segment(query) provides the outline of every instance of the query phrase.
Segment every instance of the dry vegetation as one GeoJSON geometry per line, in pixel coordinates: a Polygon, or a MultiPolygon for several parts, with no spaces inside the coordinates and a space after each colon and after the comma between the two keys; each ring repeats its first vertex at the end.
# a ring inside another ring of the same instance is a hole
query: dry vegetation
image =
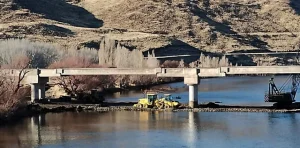
{"type": "MultiPolygon", "coordinates": [[[[69,0],[0,0],[0,38],[4,39],[9,38],[26,38],[34,40],[59,43],[64,46],[76,46],[81,48],[92,42],[96,43],[101,41],[103,36],[109,36],[134,48],[145,51],[149,49],[171,46],[174,39],[182,42],[199,50],[205,50],[209,52],[227,52],[239,50],[263,48],[263,49],[286,50],[293,49],[299,41],[299,31],[300,18],[299,14],[300,5],[297,0],[265,0],[261,1],[247,0],[181,0],[69,0]]],[[[97,45],[92,48],[100,47],[97,45]]]]}
{"type": "Polygon", "coordinates": [[[0,40],[0,65],[2,65],[14,63],[16,57],[26,57],[31,60],[29,67],[32,68],[46,68],[53,63],[69,57],[79,56],[88,58],[90,60],[94,63],[98,63],[99,57],[98,59],[97,51],[95,50],[90,49],[86,48],[80,50],[68,49],[63,48],[60,46],[55,44],[40,42],[32,42],[28,40],[12,39],[8,39],[10,40],[0,40]]]}
{"type": "MultiPolygon", "coordinates": [[[[61,86],[66,92],[68,94],[72,96],[76,96],[80,93],[94,89],[99,88],[103,89],[104,88],[109,88],[114,87],[115,79],[115,77],[111,76],[68,76],[64,77],[58,77],[53,79],[53,82],[57,85],[61,86]]],[[[56,62],[50,65],[49,68],[103,68],[97,64],[94,63],[89,59],[85,57],[72,56],[74,57],[69,57],[62,60],[56,62]]]]}
{"type": "MultiPolygon", "coordinates": [[[[98,57],[97,51],[85,48],[79,51],[75,50],[67,49],[62,49],[60,46],[53,44],[38,42],[31,42],[27,40],[12,39],[8,40],[0,41],[0,64],[1,68],[5,69],[12,68],[16,69],[25,68],[49,68],[47,67],[55,68],[78,67],[86,68],[91,67],[100,67],[98,63],[99,58],[98,57]],[[24,63],[28,63],[25,66],[24,63]]],[[[78,76],[72,77],[63,77],[58,83],[71,95],[75,94],[78,92],[102,86],[109,87],[108,84],[113,84],[109,78],[110,77],[100,77],[78,76]]],[[[10,87],[8,88],[16,87],[14,81],[17,81],[18,79],[3,75],[1,75],[3,79],[6,79],[5,83],[2,87],[10,87]]],[[[12,99],[5,97],[0,98],[11,100],[9,104],[15,104],[15,100],[18,100],[22,98],[12,99]]],[[[13,93],[9,91],[5,93],[10,93],[8,96],[14,97],[13,93]]],[[[25,98],[25,95],[17,96],[18,97],[25,98]]],[[[8,90],[14,90],[13,88],[8,90]]],[[[1,101],[1,106],[3,103],[1,101]]]]}
{"type": "Polygon", "coordinates": [[[21,69],[17,76],[11,76],[7,74],[8,73],[2,71],[0,75],[0,117],[5,114],[10,113],[11,113],[19,107],[24,104],[25,98],[29,93],[29,89],[30,90],[27,86],[22,86],[21,82],[24,78],[25,77],[27,72],[26,72],[25,68],[29,68],[28,67],[31,61],[26,57],[23,56],[19,57],[14,57],[16,58],[14,62],[7,64],[1,65],[1,70],[9,68],[12,68],[21,69]]]}
{"type": "Polygon", "coordinates": [[[196,61],[189,64],[189,67],[193,67],[191,68],[197,67],[201,68],[202,67],[210,68],[215,67],[229,66],[232,65],[225,56],[219,57],[215,57],[207,55],[201,54],[199,58],[200,59],[196,61]]]}
{"type": "MultiPolygon", "coordinates": [[[[98,53],[96,50],[89,49],[85,48],[80,50],[64,49],[57,45],[39,42],[31,42],[27,40],[12,39],[8,40],[0,41],[0,64],[2,68],[16,68],[26,62],[19,63],[19,60],[25,59],[23,60],[29,59],[30,61],[26,67],[29,68],[100,68],[109,66],[113,66],[121,68],[129,68],[160,67],[160,62],[155,58],[155,54],[149,54],[150,59],[144,60],[142,53],[137,50],[131,51],[124,47],[121,47],[118,43],[116,46],[114,41],[110,44],[109,40],[106,41],[105,49],[98,53]]],[[[137,86],[155,84],[159,81],[155,76],[68,76],[64,77],[58,77],[50,80],[61,87],[68,95],[77,96],[77,94],[94,89],[101,89],[119,87],[125,88],[131,86],[137,86]]]]}

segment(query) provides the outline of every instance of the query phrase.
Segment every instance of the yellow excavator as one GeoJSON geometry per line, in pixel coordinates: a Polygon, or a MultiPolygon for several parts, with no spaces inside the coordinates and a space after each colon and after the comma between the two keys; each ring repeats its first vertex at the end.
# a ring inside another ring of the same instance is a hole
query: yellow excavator
{"type": "MultiPolygon", "coordinates": [[[[158,100],[160,106],[156,106],[159,108],[176,108],[180,106],[180,103],[178,101],[174,101],[173,96],[170,94],[164,94],[164,97],[158,100]]],[[[175,97],[178,99],[180,99],[180,97],[175,97]]]]}
{"type": "MultiPolygon", "coordinates": [[[[157,93],[147,93],[145,97],[138,100],[138,101],[139,102],[132,107],[141,108],[156,108],[160,109],[169,108],[176,108],[180,106],[180,103],[178,101],[174,101],[172,95],[170,94],[165,94],[164,97],[163,97],[159,99],[157,93]]],[[[180,98],[178,97],[177,97],[178,99],[180,98]]]]}
{"type": "Polygon", "coordinates": [[[155,107],[157,102],[158,102],[157,98],[157,94],[155,93],[147,93],[145,97],[140,99],[139,99],[137,104],[134,104],[134,107],[141,108],[151,108],[155,107]]]}

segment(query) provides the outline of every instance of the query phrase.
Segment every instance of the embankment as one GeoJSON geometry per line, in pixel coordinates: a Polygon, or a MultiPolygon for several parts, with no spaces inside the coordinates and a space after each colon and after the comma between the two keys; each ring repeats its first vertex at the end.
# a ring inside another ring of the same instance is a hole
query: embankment
{"type": "Polygon", "coordinates": [[[264,106],[259,107],[253,106],[225,106],[225,105],[217,107],[207,107],[203,106],[196,108],[192,109],[188,107],[183,106],[177,109],[167,109],[145,108],[147,109],[141,108],[135,108],[131,106],[136,102],[121,102],[119,103],[110,103],[106,105],[108,106],[104,106],[93,104],[40,104],[30,105],[29,108],[30,110],[39,112],[43,113],[52,112],[76,111],[95,111],[99,112],[112,111],[178,111],[199,112],[272,112],[283,113],[296,112],[300,112],[300,108],[286,109],[278,109],[270,107],[264,106]]]}

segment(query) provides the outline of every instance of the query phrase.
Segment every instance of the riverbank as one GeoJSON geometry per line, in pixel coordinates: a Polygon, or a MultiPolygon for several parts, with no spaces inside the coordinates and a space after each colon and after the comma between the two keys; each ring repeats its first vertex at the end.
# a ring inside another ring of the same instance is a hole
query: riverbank
{"type": "Polygon", "coordinates": [[[300,108],[288,109],[276,109],[270,106],[232,106],[223,105],[218,107],[214,107],[200,106],[197,108],[192,109],[188,107],[183,106],[177,109],[167,109],[145,108],[147,109],[141,108],[135,108],[131,106],[137,102],[120,102],[118,103],[110,103],[106,105],[108,106],[103,106],[95,104],[33,104],[28,106],[28,109],[32,112],[46,113],[51,112],[55,112],[76,111],[94,111],[98,112],[113,111],[178,111],[199,112],[276,112],[283,113],[296,112],[300,112],[300,108]]]}
{"type": "Polygon", "coordinates": [[[0,116],[0,125],[14,122],[26,117],[28,117],[39,114],[53,113],[70,112],[99,112],[122,111],[150,111],[148,112],[156,111],[165,112],[163,111],[170,112],[256,112],[279,113],[300,113],[300,108],[288,109],[276,109],[269,106],[263,106],[259,107],[255,106],[226,106],[226,105],[210,107],[204,106],[200,106],[197,108],[192,109],[185,106],[183,106],[177,109],[163,109],[149,108],[145,109],[131,107],[137,102],[119,102],[117,103],[109,103],[104,106],[97,104],[70,104],[66,103],[64,104],[60,103],[54,104],[30,104],[21,108],[17,110],[11,114],[3,115],[5,116],[0,116]]]}
{"type": "MultiPolygon", "coordinates": [[[[15,121],[21,118],[28,117],[33,116],[31,115],[46,113],[51,112],[55,112],[76,111],[81,111],[80,107],[75,109],[74,108],[74,104],[70,106],[71,105],[63,105],[64,100],[62,99],[64,98],[59,98],[55,99],[46,99],[41,102],[41,104],[29,104],[31,105],[21,104],[23,105],[15,108],[18,108],[14,110],[10,110],[6,112],[0,112],[0,125],[8,122],[15,121]],[[42,103],[49,103],[48,100],[52,100],[53,102],[57,102],[57,104],[52,104],[56,107],[51,107],[43,105],[42,103]]],[[[161,86],[163,85],[176,82],[180,82],[183,80],[180,78],[176,78],[178,79],[174,79],[166,81],[160,81],[156,83],[146,84],[148,85],[142,85],[130,86],[122,88],[109,88],[105,89],[102,93],[105,95],[113,94],[113,93],[126,91],[133,90],[141,90],[162,91],[175,91],[175,89],[168,86],[161,86]]],[[[113,104],[108,104],[111,106],[122,106],[122,103],[115,103],[113,104]]],[[[85,111],[86,110],[92,110],[86,108],[87,104],[82,104],[78,106],[83,106],[85,111]]],[[[125,103],[128,105],[133,106],[133,102],[132,104],[125,103]]],[[[93,105],[96,106],[100,106],[98,105],[93,105]]],[[[50,86],[47,87],[51,87],[51,84],[50,86]]]]}
{"type": "Polygon", "coordinates": [[[178,111],[199,112],[274,112],[283,113],[296,112],[300,112],[300,108],[288,109],[276,109],[271,107],[263,106],[259,107],[255,106],[230,106],[224,105],[217,107],[210,107],[200,106],[197,108],[192,109],[184,106],[177,109],[166,109],[146,108],[148,109],[140,108],[135,108],[131,106],[136,102],[121,102],[119,103],[113,103],[109,104],[109,106],[104,107],[100,105],[86,104],[76,104],[78,105],[70,104],[59,105],[57,104],[39,104],[32,106],[39,108],[39,110],[45,113],[46,112],[54,112],[75,111],[94,111],[98,112],[113,111],[178,111]]]}
{"type": "MultiPolygon", "coordinates": [[[[300,109],[276,109],[269,107],[246,107],[238,106],[232,107],[228,106],[216,107],[201,107],[192,109],[187,107],[182,107],[178,109],[166,109],[146,108],[147,109],[141,108],[135,108],[131,106],[121,106],[117,105],[105,107],[102,107],[98,105],[52,105],[48,104],[46,105],[45,104],[35,106],[40,108],[39,110],[45,113],[48,112],[54,112],[75,111],[93,111],[97,112],[118,111],[175,111],[200,112],[267,112],[274,113],[272,112],[279,113],[293,113],[300,112],[300,109]]],[[[132,102],[126,104],[128,104],[135,104],[132,102]]],[[[127,103],[120,103],[123,104],[127,103]]]]}

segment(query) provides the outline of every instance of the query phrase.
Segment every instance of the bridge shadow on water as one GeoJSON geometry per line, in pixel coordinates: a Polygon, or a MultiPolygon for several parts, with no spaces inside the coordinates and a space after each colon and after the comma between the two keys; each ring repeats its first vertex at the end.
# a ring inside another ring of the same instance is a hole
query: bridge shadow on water
{"type": "Polygon", "coordinates": [[[103,26],[103,21],[98,19],[92,14],[85,9],[81,7],[67,3],[66,0],[15,0],[15,2],[23,8],[29,9],[32,12],[39,14],[44,15],[45,18],[54,20],[72,25],[78,27],[82,27],[97,28],[103,26]]]}

